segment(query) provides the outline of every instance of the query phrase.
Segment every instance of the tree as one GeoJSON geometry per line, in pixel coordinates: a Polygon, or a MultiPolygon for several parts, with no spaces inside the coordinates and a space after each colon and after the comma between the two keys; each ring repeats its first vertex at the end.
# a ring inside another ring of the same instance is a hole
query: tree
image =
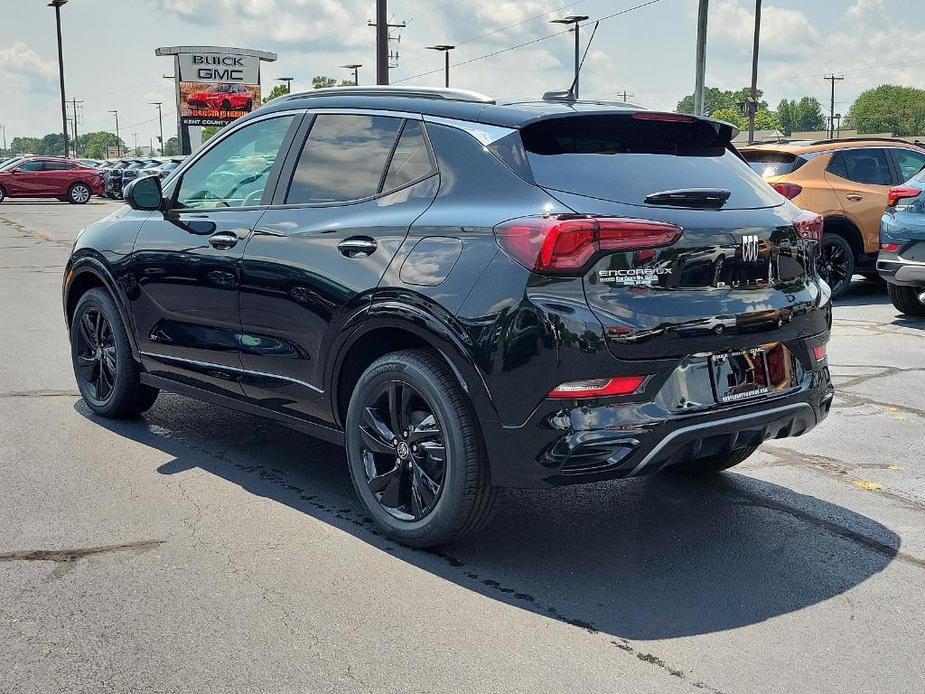
{"type": "Polygon", "coordinates": [[[10,143],[10,150],[16,154],[40,154],[43,144],[41,139],[32,137],[15,137],[10,143]]]}
{"type": "Polygon", "coordinates": [[[267,96],[262,99],[262,103],[266,104],[270,101],[280,96],[287,94],[288,92],[286,85],[280,84],[275,86],[267,96]]]}
{"type": "Polygon", "coordinates": [[[88,133],[80,134],[78,140],[80,155],[90,158],[99,159],[104,159],[109,156],[108,151],[108,147],[116,147],[120,145],[124,148],[124,144],[119,141],[113,133],[106,131],[100,131],[88,133]]]}
{"type": "Polygon", "coordinates": [[[225,126],[203,126],[201,132],[201,137],[203,143],[212,137],[225,126]]]}
{"type": "Polygon", "coordinates": [[[826,128],[826,120],[820,102],[813,97],[804,96],[798,101],[785,99],[780,102],[777,113],[781,131],[788,136],[797,131],[818,131],[826,128]]]}
{"type": "Polygon", "coordinates": [[[896,136],[909,136],[922,134],[925,130],[925,90],[897,85],[883,85],[866,91],[859,95],[849,110],[843,126],[857,129],[861,133],[891,132],[896,136]]]}
{"type": "Polygon", "coordinates": [[[313,89],[327,88],[337,86],[352,86],[355,84],[350,80],[341,80],[339,84],[336,78],[325,76],[316,76],[312,78],[312,83],[313,89]]]}
{"type": "MultiPolygon", "coordinates": [[[[742,106],[750,97],[750,87],[744,87],[735,91],[728,90],[724,91],[714,87],[707,87],[704,91],[704,115],[714,117],[715,111],[731,109],[741,113],[742,106]]],[[[678,104],[676,110],[681,113],[694,113],[694,99],[692,94],[684,97],[678,104]]],[[[768,103],[762,100],[763,90],[756,90],[759,111],[768,109],[768,103]]]]}
{"type": "Polygon", "coordinates": [[[164,147],[164,152],[165,156],[176,156],[179,152],[179,139],[175,136],[167,139],[166,143],[164,147]]]}

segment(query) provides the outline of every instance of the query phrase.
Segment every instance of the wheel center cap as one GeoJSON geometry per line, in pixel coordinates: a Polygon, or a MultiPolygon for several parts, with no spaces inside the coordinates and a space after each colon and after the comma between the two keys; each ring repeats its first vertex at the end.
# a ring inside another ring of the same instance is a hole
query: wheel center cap
{"type": "Polygon", "coordinates": [[[399,458],[406,460],[411,457],[411,452],[410,448],[406,442],[400,441],[396,447],[396,451],[399,458]]]}

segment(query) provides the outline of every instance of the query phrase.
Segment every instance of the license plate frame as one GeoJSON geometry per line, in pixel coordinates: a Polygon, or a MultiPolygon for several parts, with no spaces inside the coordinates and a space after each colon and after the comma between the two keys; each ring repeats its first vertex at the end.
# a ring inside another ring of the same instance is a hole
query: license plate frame
{"type": "Polygon", "coordinates": [[[770,392],[768,373],[767,351],[763,346],[741,350],[710,355],[710,373],[715,398],[718,403],[728,403],[746,401],[766,397],[770,392]]]}

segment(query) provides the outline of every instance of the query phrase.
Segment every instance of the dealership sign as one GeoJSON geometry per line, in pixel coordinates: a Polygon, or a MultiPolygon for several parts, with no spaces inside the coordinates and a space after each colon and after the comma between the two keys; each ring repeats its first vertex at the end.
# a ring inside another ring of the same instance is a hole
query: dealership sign
{"type": "MultiPolygon", "coordinates": [[[[223,125],[250,112],[261,104],[260,70],[261,61],[276,61],[277,54],[256,50],[209,46],[179,46],[156,48],[156,56],[174,55],[179,123],[183,131],[192,126],[223,125]]],[[[181,147],[185,136],[188,142],[188,133],[181,133],[181,147]]]]}

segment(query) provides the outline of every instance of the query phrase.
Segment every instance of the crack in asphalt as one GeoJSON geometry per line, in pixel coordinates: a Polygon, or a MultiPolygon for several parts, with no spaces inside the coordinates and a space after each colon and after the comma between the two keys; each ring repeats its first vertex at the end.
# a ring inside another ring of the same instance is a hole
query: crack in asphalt
{"type": "Polygon", "coordinates": [[[0,398],[21,398],[44,397],[81,397],[80,391],[75,390],[37,389],[39,390],[15,391],[0,393],[0,398]]]}
{"type": "Polygon", "coordinates": [[[70,563],[91,556],[133,550],[146,550],[163,544],[165,540],[146,540],[136,542],[110,545],[54,550],[24,550],[0,553],[0,561],[48,561],[58,563],[70,563]]]}
{"type": "Polygon", "coordinates": [[[40,240],[42,242],[62,247],[71,248],[72,242],[54,239],[46,232],[40,231],[31,231],[25,225],[21,223],[4,217],[0,217],[0,223],[1,221],[20,234],[22,238],[32,238],[40,240]]]}

